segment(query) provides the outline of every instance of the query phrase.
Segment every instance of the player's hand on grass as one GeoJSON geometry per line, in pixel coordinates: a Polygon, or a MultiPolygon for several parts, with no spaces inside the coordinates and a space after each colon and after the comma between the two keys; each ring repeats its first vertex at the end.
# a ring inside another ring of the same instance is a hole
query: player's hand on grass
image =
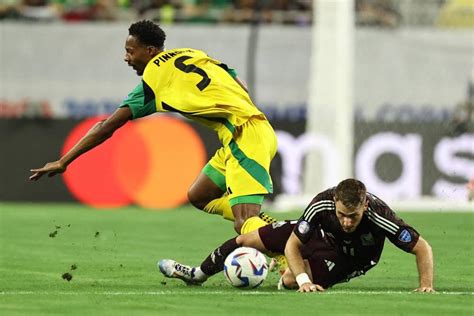
{"type": "Polygon", "coordinates": [[[324,292],[325,290],[324,288],[317,284],[307,283],[303,283],[298,290],[298,292],[303,292],[301,293],[310,292],[324,292]]]}
{"type": "Polygon", "coordinates": [[[432,287],[420,287],[414,290],[412,291],[415,292],[432,293],[436,292],[432,287]]]}
{"type": "Polygon", "coordinates": [[[59,160],[52,162],[46,163],[44,167],[36,169],[30,169],[30,171],[34,173],[29,178],[29,180],[35,181],[41,178],[44,174],[48,174],[49,177],[53,177],[57,174],[62,173],[66,170],[66,166],[64,166],[59,160]]]}

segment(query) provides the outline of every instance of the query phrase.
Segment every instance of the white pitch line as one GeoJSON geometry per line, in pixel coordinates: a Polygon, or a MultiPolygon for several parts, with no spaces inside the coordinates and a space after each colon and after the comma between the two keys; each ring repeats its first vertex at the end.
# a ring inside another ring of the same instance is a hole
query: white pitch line
{"type": "MultiPolygon", "coordinates": [[[[208,294],[215,295],[277,295],[285,295],[293,292],[287,291],[280,291],[276,292],[272,291],[247,291],[243,290],[239,291],[194,291],[147,291],[125,292],[110,292],[106,291],[102,292],[48,292],[26,291],[4,291],[0,292],[0,295],[6,296],[37,295],[56,295],[75,296],[90,295],[113,296],[157,296],[192,295],[204,295],[208,294]]],[[[401,295],[412,294],[416,295],[417,293],[410,291],[368,291],[330,290],[323,293],[317,293],[321,295],[337,295],[341,294],[348,295],[401,295]]],[[[474,295],[474,292],[460,291],[438,291],[434,293],[429,293],[432,295],[465,295],[470,296],[474,295]]]]}

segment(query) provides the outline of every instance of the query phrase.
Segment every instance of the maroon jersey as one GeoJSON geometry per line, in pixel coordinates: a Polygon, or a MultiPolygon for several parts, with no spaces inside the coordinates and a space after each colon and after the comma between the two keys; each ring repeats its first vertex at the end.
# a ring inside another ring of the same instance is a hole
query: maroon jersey
{"type": "Polygon", "coordinates": [[[311,240],[323,239],[328,243],[334,246],[338,252],[346,257],[347,261],[354,269],[355,276],[362,274],[377,264],[381,255],[386,237],[399,248],[410,253],[419,238],[419,233],[396,215],[382,200],[367,192],[368,207],[355,231],[351,233],[344,232],[336,215],[334,198],[335,188],[331,188],[317,195],[307,207],[295,226],[294,232],[304,244],[302,251],[303,257],[307,257],[316,251],[311,240]]]}

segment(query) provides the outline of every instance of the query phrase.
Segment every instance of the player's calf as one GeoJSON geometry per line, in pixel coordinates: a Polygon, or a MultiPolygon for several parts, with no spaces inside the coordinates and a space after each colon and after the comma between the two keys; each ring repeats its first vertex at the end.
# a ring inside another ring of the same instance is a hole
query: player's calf
{"type": "Polygon", "coordinates": [[[202,262],[200,266],[200,270],[208,276],[211,276],[216,274],[224,269],[224,264],[225,260],[229,254],[240,246],[237,242],[237,237],[224,242],[221,246],[217,248],[202,262]]]}

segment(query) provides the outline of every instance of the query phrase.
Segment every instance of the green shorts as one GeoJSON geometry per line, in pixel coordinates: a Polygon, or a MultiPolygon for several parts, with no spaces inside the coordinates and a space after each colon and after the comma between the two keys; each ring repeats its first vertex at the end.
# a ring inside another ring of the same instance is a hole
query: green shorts
{"type": "Polygon", "coordinates": [[[273,186],[269,170],[270,164],[276,153],[277,149],[277,139],[273,129],[268,121],[260,118],[252,118],[241,126],[235,127],[236,131],[233,138],[228,145],[219,148],[215,154],[203,169],[203,173],[207,175],[214,183],[220,187],[223,191],[228,193],[231,206],[244,203],[261,204],[265,195],[273,192],[273,186]]]}

